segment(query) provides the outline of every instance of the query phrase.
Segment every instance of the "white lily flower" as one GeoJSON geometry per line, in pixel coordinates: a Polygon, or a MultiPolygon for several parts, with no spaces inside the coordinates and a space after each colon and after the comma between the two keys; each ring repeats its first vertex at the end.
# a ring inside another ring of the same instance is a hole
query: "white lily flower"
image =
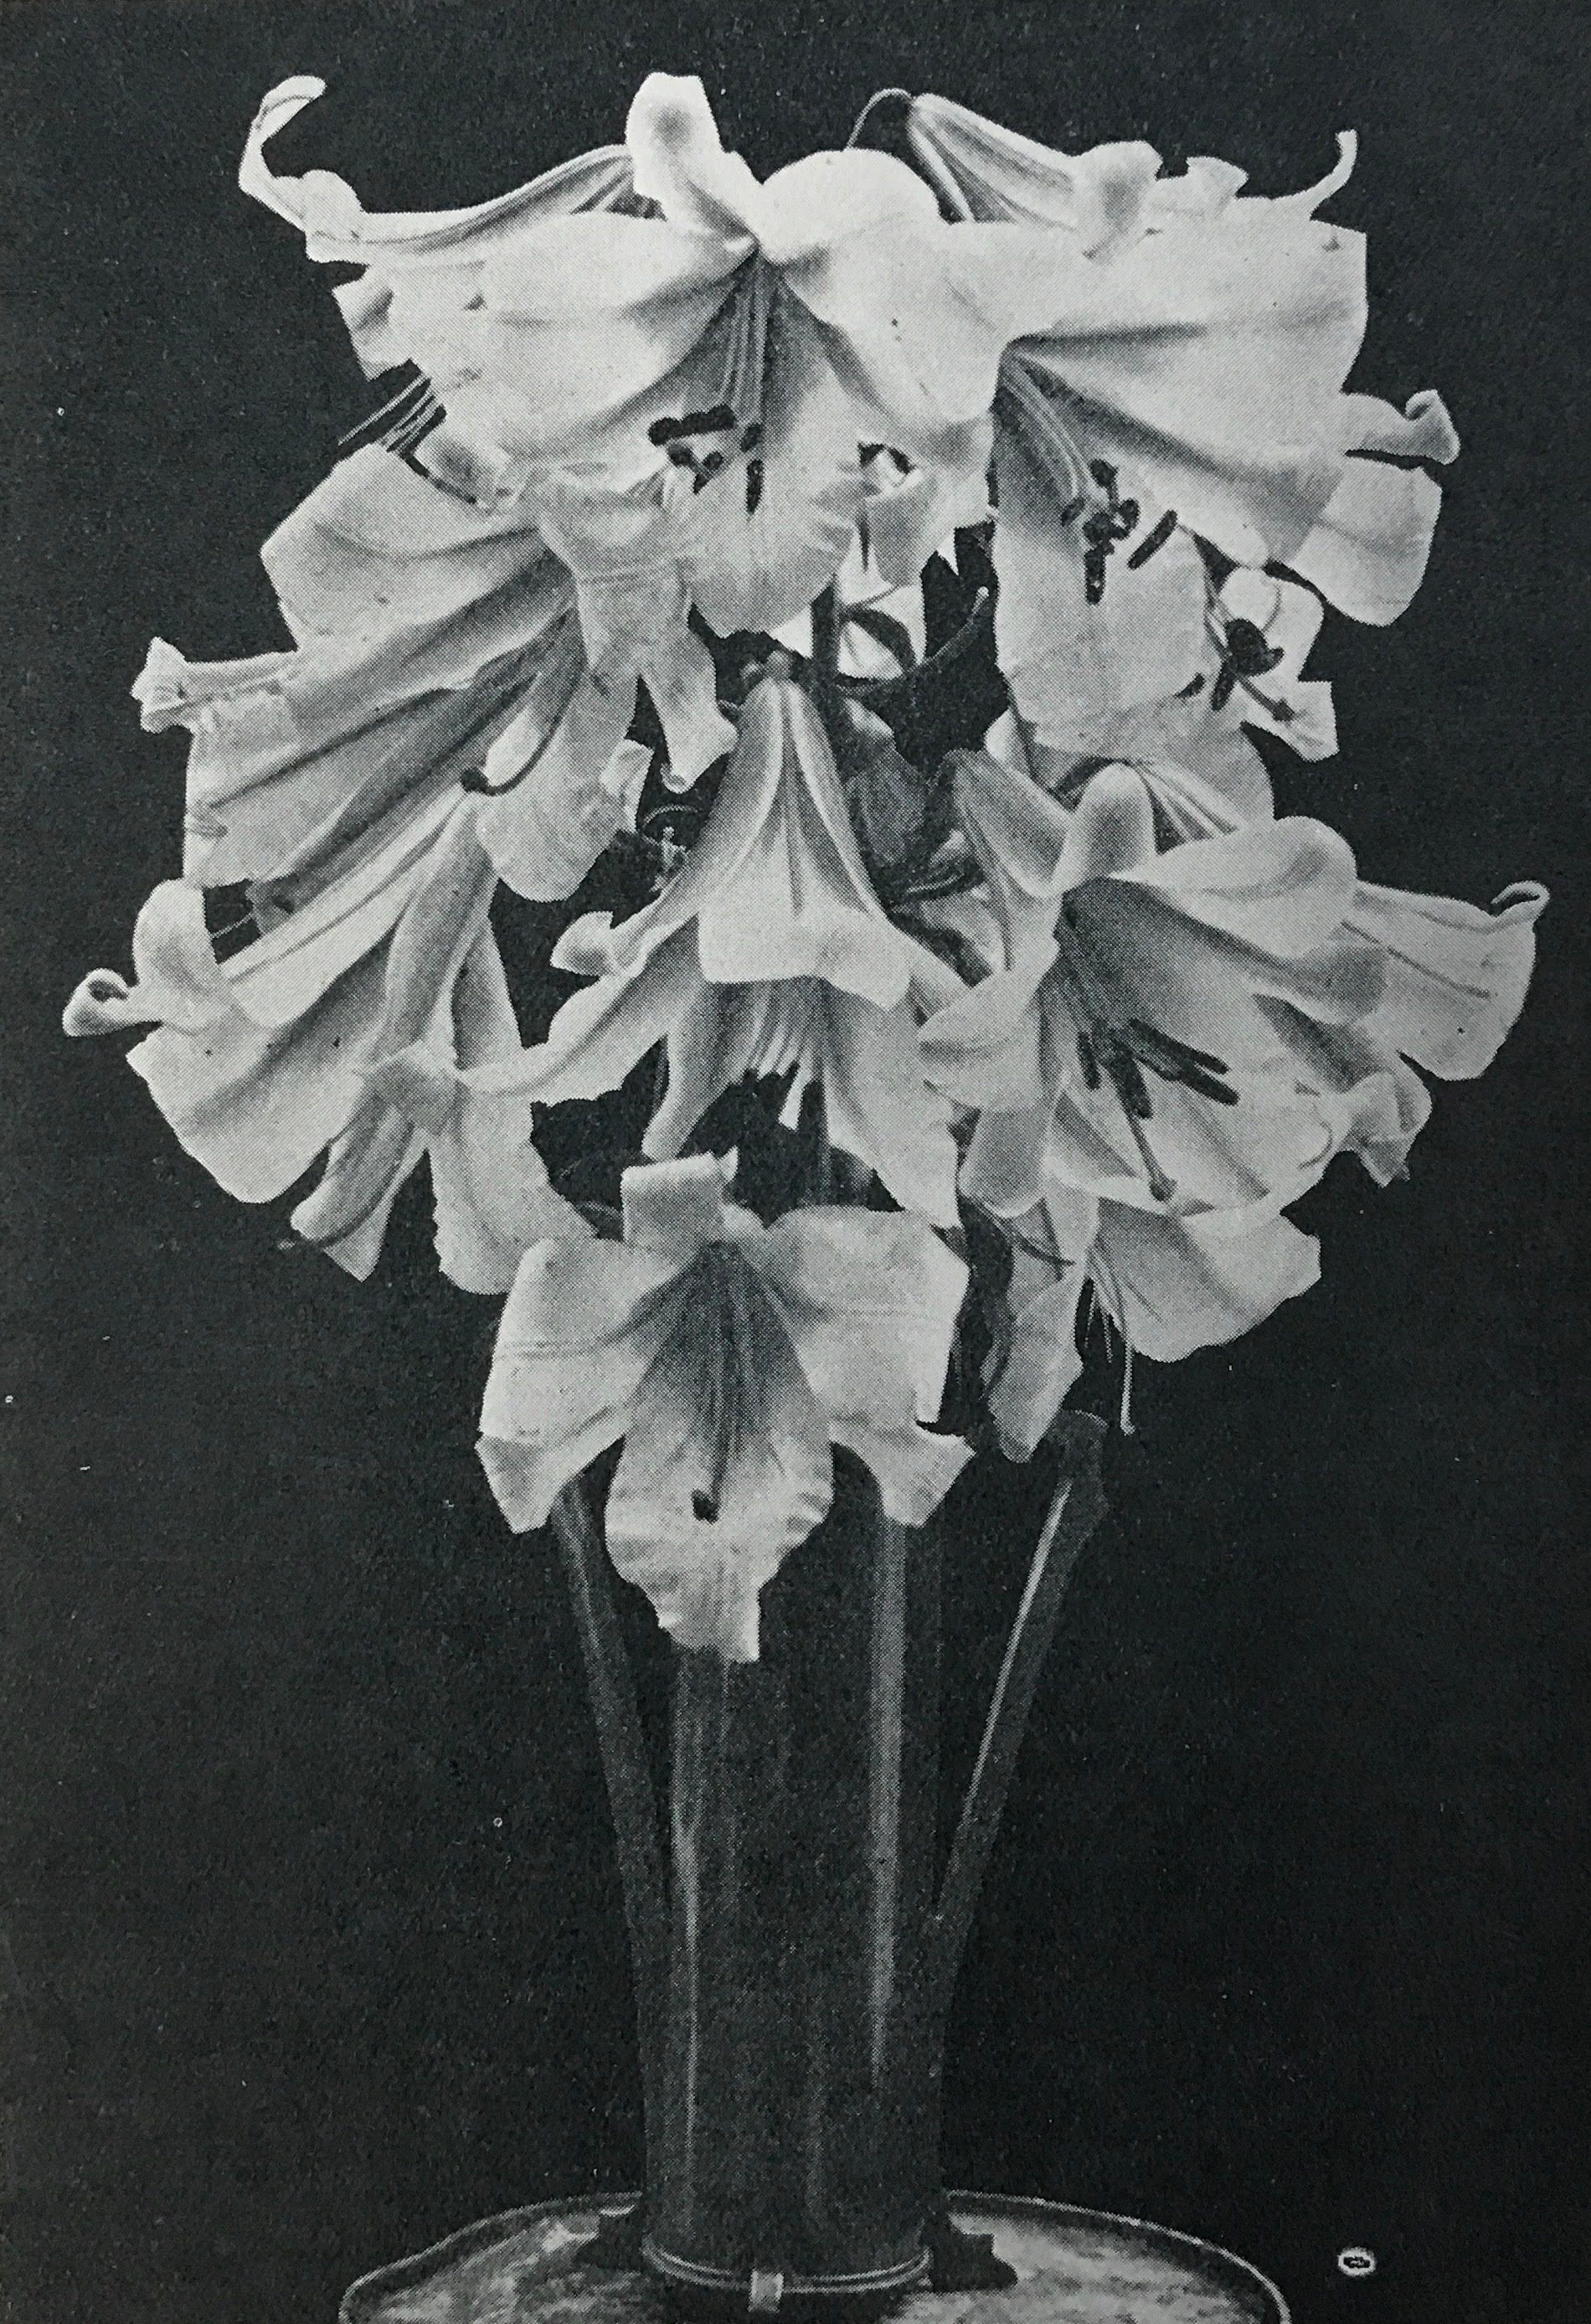
{"type": "Polygon", "coordinates": [[[1077,158],[1051,152],[940,98],[915,102],[909,127],[915,152],[959,217],[1042,222],[1078,260],[1069,301],[1007,354],[996,413],[1000,649],[1018,708],[1046,741],[1066,742],[1079,725],[1177,694],[1198,668],[1202,581],[1189,534],[1200,534],[1241,565],[1283,561],[1356,619],[1384,623],[1403,609],[1423,574],[1440,494],[1418,464],[1449,461],[1458,447],[1440,399],[1424,391],[1403,411],[1342,387],[1366,327],[1362,237],[1315,222],[1313,211],[1347,180],[1356,143],[1344,135],[1338,168],[1307,192],[1268,201],[1237,197],[1244,173],[1207,159],[1191,162],[1185,178],[1160,179],[1158,155],[1145,144],[1104,147],[1077,158]]]}
{"type": "Polygon", "coordinates": [[[340,181],[275,179],[262,155],[273,133],[320,91],[308,79],[283,84],[262,105],[245,154],[244,185],[305,230],[311,256],[367,261],[371,283],[343,297],[372,368],[413,361],[444,416],[417,455],[476,496],[537,492],[549,466],[608,468],[627,480],[648,447],[693,487],[695,601],[716,627],[758,626],[796,569],[814,596],[840,561],[861,494],[858,440],[883,440],[921,463],[981,475],[999,355],[1010,339],[1049,322],[1072,261],[1047,231],[1013,225],[949,228],[924,180],[901,162],[869,151],[815,153],[759,182],[739,156],[725,152],[699,79],[653,73],[637,94],[626,130],[633,192],[658,214],[620,215],[625,190],[605,156],[539,181],[491,217],[369,220],[340,181]]]}
{"type": "Polygon", "coordinates": [[[727,750],[734,732],[716,707],[711,659],[677,606],[672,622],[661,611],[594,666],[584,640],[577,582],[522,512],[504,519],[451,500],[386,452],[371,448],[340,465],[267,542],[263,557],[299,643],[294,650],[219,663],[192,663],[158,640],[134,689],[149,730],[181,724],[191,730],[185,877],[207,885],[261,882],[267,908],[291,908],[404,826],[419,827],[464,785],[487,792],[476,825],[504,881],[536,900],[569,895],[633,806],[637,754],[625,739],[644,676],[685,779],[727,750]]]}
{"type": "Polygon", "coordinates": [[[829,1508],[833,1443],[850,1448],[874,1471],[887,1516],[906,1526],[925,1523],[970,1454],[962,1440],[933,1432],[966,1269],[919,1220],[853,1209],[805,1208],[768,1227],[723,1198],[733,1165],[703,1155],[625,1172],[623,1241],[544,1242],[524,1259],[504,1311],[483,1410],[481,1457],[509,1523],[521,1532],[544,1523],[556,1493],[612,1443],[626,1440],[605,1508],[608,1546],[620,1572],[646,1591],[664,1628],[680,1646],[739,1662],[757,1658],[759,1592],[829,1508]]]}
{"type": "MultiPolygon", "coordinates": [[[[1521,1012],[1535,964],[1535,926],[1550,899],[1539,881],[1514,882],[1485,908],[1454,899],[1421,895],[1358,880],[1341,921],[1345,938],[1376,946],[1383,963],[1383,991],[1374,1007],[1354,1023],[1320,1021],[1274,995],[1259,1003],[1286,1042],[1299,1083],[1326,1104],[1337,1121],[1338,1145],[1356,1154],[1379,1183],[1403,1175],[1409,1148],[1429,1118],[1431,1103],[1421,1072],[1446,1080],[1473,1079],[1488,1068],[1521,1012]]],[[[1270,810],[1164,759],[1144,757],[1136,765],[1160,821],[1180,841],[1213,839],[1269,816],[1270,810]]]]}
{"type": "Polygon", "coordinates": [[[1284,1207],[1319,1176],[1334,1149],[1332,1118],[1299,1081],[1283,1030],[1262,1001],[1284,999],[1305,1019],[1336,1025],[1363,1019],[1382,994],[1385,970],[1375,945],[1343,932],[1356,882],[1352,853],[1336,835],[1308,818],[1288,818],[1158,852],[1152,794],[1138,770],[1114,765],[1090,779],[1071,816],[1031,783],[979,754],[960,754],[956,786],[961,816],[987,870],[1004,934],[1006,964],[930,1022],[922,1038],[932,1076],[952,1095],[983,1109],[962,1173],[965,1192],[996,1213],[1016,1216],[1039,1201],[1047,1171],[1114,1201],[1182,1214],[1284,1207]]]}
{"type": "Polygon", "coordinates": [[[617,1086],[658,1041],[668,1042],[668,1091],[648,1132],[643,1150],[658,1158],[677,1151],[716,1093],[745,1074],[792,1073],[786,1113],[792,1119],[807,1084],[819,1084],[831,1140],[867,1163],[900,1203],[941,1224],[954,1223],[956,1155],[946,1103],[925,1079],[915,1042],[919,1019],[961,991],[960,981],[933,954],[892,925],[873,892],[856,847],[828,742],[811,701],[777,656],[750,692],[711,814],[687,860],[653,902],[615,926],[606,913],[585,916],[564,934],[553,964],[597,980],[560,1009],[543,1044],[483,1084],[517,1087],[543,1105],[592,1097],[617,1086]]]}
{"type": "Polygon", "coordinates": [[[1268,1212],[1239,1222],[1175,1217],[1100,1200],[1051,1176],[1038,1205],[1012,1222],[1013,1270],[1007,1297],[1008,1323],[1005,1343],[990,1359],[986,1374],[989,1413],[1007,1458],[1025,1462],[1044,1440],[1082,1369],[1076,1330],[1084,1291],[1122,1341],[1128,1365],[1138,1355],[1163,1363],[1179,1360],[1200,1348],[1228,1343],[1265,1321],[1283,1302],[1310,1289],[1320,1277],[1319,1245],[1287,1220],[1268,1212]]]}
{"type": "Polygon", "coordinates": [[[533,1108],[518,1093],[483,1092],[468,1075],[520,1054],[520,1036],[499,954],[486,919],[494,882],[474,818],[461,817],[428,881],[397,927],[386,963],[382,1013],[361,1071],[365,1096],[331,1146],[320,1183],[291,1214],[294,1230],[361,1280],[373,1270],[397,1194],[423,1161],[429,1166],[441,1270],[462,1289],[483,1294],[506,1292],[525,1250],[546,1235],[584,1235],[588,1225],[552,1188],[533,1140],[533,1108]]]}
{"type": "Polygon", "coordinates": [[[293,1222],[357,1276],[371,1272],[400,1185],[429,1156],[443,1268],[464,1289],[505,1290],[521,1250],[543,1233],[584,1231],[580,1217],[553,1193],[531,1142],[528,1104],[476,1093],[462,1074],[519,1054],[519,1037],[486,914],[495,879],[475,832],[476,803],[456,798],[392,866],[378,856],[341,876],[223,962],[216,959],[198,886],[173,881],[155,890],[133,929],[134,986],[108,970],[92,973],[67,1006],[64,1028],[74,1037],[153,1026],[128,1056],[185,1148],[236,1199],[265,1203],[285,1194],[328,1148],[326,1173],[293,1222]]]}

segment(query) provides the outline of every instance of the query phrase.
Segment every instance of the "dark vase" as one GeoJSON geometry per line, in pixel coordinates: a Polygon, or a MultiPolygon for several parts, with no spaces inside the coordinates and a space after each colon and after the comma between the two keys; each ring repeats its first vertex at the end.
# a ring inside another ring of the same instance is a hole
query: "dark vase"
{"type": "Polygon", "coordinates": [[[884,2299],[927,2270],[926,2226],[935,2207],[940,2041],[925,1989],[937,1850],[938,1569],[933,1529],[907,1530],[883,1517],[871,1477],[841,1456],[831,1514],[763,1594],[760,1660],[741,1665],[676,1650],[673,1659],[668,1960],[658,2104],[648,2146],[644,2251],[649,2264],[696,2308],[856,2309],[884,2299]]]}
{"type": "Polygon", "coordinates": [[[994,1690],[967,1796],[941,1864],[938,1751],[940,1628],[938,1524],[909,1530],[885,1517],[871,1475],[837,1452],[832,1509],[762,1594],[759,1659],[746,1665],[672,1648],[667,1849],[593,1499],[571,1488],[552,1513],[570,1580],[614,1817],[634,1964],[646,2119],[647,2186],[639,2214],[609,2223],[595,2264],[648,2266],[689,2313],[856,2319],[886,2307],[915,2282],[956,2291],[1012,2282],[985,2237],[962,2236],[947,2219],[938,2178],[939,2107],[944,2019],[1020,1738],[1066,1581],[1103,1507],[1097,1476],[1100,1423],[1081,1416],[1056,1432],[1056,1484],[994,1690]]]}

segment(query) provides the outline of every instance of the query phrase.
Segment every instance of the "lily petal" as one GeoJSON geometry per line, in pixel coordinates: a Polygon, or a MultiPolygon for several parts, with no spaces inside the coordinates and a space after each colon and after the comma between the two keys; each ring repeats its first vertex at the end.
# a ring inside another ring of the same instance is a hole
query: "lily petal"
{"type": "Polygon", "coordinates": [[[235,1198],[249,1203],[273,1200],[299,1179],[348,1123],[363,1093],[361,1068],[375,1036],[382,1009],[382,961],[374,954],[359,962],[291,1022],[274,1028],[261,1027],[240,1010],[191,1032],[162,1025],[132,1050],[127,1062],[140,1075],[183,1148],[235,1198]]]}
{"type": "Polygon", "coordinates": [[[1550,899],[1540,883],[1525,882],[1504,892],[1489,912],[1452,899],[1424,896],[1360,883],[1344,921],[1347,931],[1381,946],[1386,965],[1385,991],[1365,1028],[1444,1079],[1472,1079],[1488,1067],[1522,1006],[1535,959],[1534,925],[1550,899]]]}
{"type": "Polygon", "coordinates": [[[1057,1268],[1051,1280],[1012,1309],[1009,1342],[1002,1360],[987,1381],[988,1409],[1002,1451],[1009,1461],[1028,1461],[1048,1432],[1083,1367],[1076,1340],[1081,1295],[1088,1279],[1086,1266],[1076,1260],[1057,1268]]]}
{"type": "Polygon", "coordinates": [[[625,1445],[608,1498],[605,1524],[609,1550],[620,1572],[647,1592],[665,1630],[683,1647],[742,1662],[758,1657],[759,1595],[788,1553],[808,1536],[827,1512],[833,1489],[829,1430],[778,1316],[750,1268],[734,1254],[733,1316],[705,1289],[693,1296],[689,1282],[673,1305],[670,1329],[636,1391],[625,1445]],[[727,1450],[714,1425],[728,1363],[743,1405],[727,1450]]]}
{"type": "Polygon", "coordinates": [[[819,1204],[787,1213],[768,1229],[756,1252],[756,1264],[775,1296],[814,1392],[831,1414],[868,1419],[887,1429],[907,1418],[933,1422],[943,1400],[951,1342],[967,1285],[967,1268],[921,1218],[819,1204]]]}
{"type": "Polygon", "coordinates": [[[540,217],[580,209],[628,190],[630,180],[630,158],[621,147],[601,148],[562,165],[518,189],[471,208],[439,213],[367,213],[345,181],[326,171],[311,171],[299,178],[275,175],[264,159],[264,146],[308,105],[326,94],[326,82],[314,76],[291,77],[273,88],[262,101],[250,130],[239,173],[241,189],[303,231],[312,260],[360,263],[378,255],[384,264],[435,264],[443,254],[466,248],[478,254],[509,233],[540,217]]]}
{"type": "Polygon", "coordinates": [[[570,1240],[538,1241],[521,1260],[501,1318],[483,1407],[480,1453],[498,1500],[514,1530],[524,1532],[542,1525],[559,1489],[625,1431],[633,1397],[671,1326],[673,1303],[666,1295],[680,1273],[679,1262],[668,1253],[607,1241],[570,1240]]]}
{"type": "Polygon", "coordinates": [[[63,1015],[63,1030],[75,1038],[154,1022],[165,1023],[185,1032],[197,1032],[229,1016],[234,1006],[230,989],[216,956],[205,919],[203,890],[183,881],[166,881],[153,890],[137,918],[132,941],[135,983],[131,988],[116,972],[94,971],[78,986],[63,1015]]]}

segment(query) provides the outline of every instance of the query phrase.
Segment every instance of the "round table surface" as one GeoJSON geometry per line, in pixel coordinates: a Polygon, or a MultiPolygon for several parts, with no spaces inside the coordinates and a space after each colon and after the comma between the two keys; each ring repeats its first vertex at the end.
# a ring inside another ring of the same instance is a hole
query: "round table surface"
{"type": "MultiPolygon", "coordinates": [[[[954,2194],[950,2199],[952,2215],[963,2230],[993,2236],[995,2252],[1017,2272],[1016,2285],[996,2291],[907,2293],[892,2314],[902,2324],[1288,2324],[1288,2309],[1276,2289],[1246,2263],[1211,2245],[1142,2221],[1031,2199],[954,2194]]],[[[673,2324],[661,2287],[641,2272],[584,2266],[581,2255],[604,2214],[627,2208],[633,2196],[538,2204],[475,2224],[424,2252],[362,2278],[345,2297],[339,2324],[673,2324]]]]}

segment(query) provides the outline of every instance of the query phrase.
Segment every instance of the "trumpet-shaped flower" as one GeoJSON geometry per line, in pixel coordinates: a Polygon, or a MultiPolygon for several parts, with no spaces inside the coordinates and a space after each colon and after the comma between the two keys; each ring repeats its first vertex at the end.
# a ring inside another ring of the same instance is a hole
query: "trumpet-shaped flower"
{"type": "Polygon", "coordinates": [[[189,874],[217,881],[293,873],[463,782],[486,794],[477,827],[504,881],[529,898],[547,901],[570,893],[625,816],[635,759],[625,740],[643,679],[651,694],[677,778],[687,782],[727,749],[733,733],[717,708],[711,657],[685,623],[684,602],[657,595],[605,621],[601,583],[572,572],[525,512],[477,511],[441,492],[384,451],[370,447],[340,465],[267,543],[264,557],[299,650],[238,664],[187,666],[166,649],[141,683],[147,724],[188,723],[196,733],[189,770],[190,823],[198,831],[189,874]]]}
{"type": "Polygon", "coordinates": [[[488,1079],[494,1087],[511,1083],[542,1104],[594,1096],[619,1084],[653,1046],[667,1040],[668,1091],[646,1135],[645,1152],[661,1157],[677,1151],[714,1095],[744,1074],[791,1073],[790,1112],[808,1083],[820,1084],[831,1139],[870,1166],[898,1201],[943,1225],[954,1222],[956,1154],[945,1102],[926,1082],[915,1044],[917,1019],[962,990],[960,982],[933,954],[892,925],[870,888],[852,835],[828,742],[810,699],[777,657],[747,698],[737,741],[704,828],[685,863],[654,901],[615,927],[605,913],[578,920],[560,940],[554,964],[597,980],[562,1007],[543,1044],[488,1079]]]}
{"type": "Polygon", "coordinates": [[[1361,237],[1316,222],[1312,212],[1347,180],[1356,146],[1345,136],[1338,168],[1305,193],[1267,201],[1237,195],[1244,173],[1217,161],[1193,161],[1183,179],[1158,177],[1159,157],[1145,144],[1105,147],[1076,158],[1051,152],[940,98],[922,97],[911,109],[913,149],[958,216],[1040,223],[1080,259],[1067,303],[1007,354],[997,411],[1001,655],[1019,708],[1046,740],[1068,741],[1078,724],[1176,694],[1197,669],[1203,581],[1189,535],[1197,533],[1243,565],[1283,561],[1356,619],[1384,623],[1402,612],[1422,576],[1440,495],[1422,465],[1450,460],[1458,444],[1439,398],[1422,392],[1404,411],[1343,388],[1366,327],[1361,237]]]}
{"type": "Polygon", "coordinates": [[[980,474],[1000,350],[1062,308],[1074,256],[1051,234],[1017,224],[951,229],[924,180],[889,156],[861,151],[813,154],[759,183],[740,156],[725,152],[699,80],[653,73],[639,91],[627,123],[628,182],[618,161],[599,156],[527,189],[490,217],[371,219],[338,180],[275,178],[263,159],[271,135],[321,90],[308,78],[282,84],[262,104],[245,152],[244,186],[304,230],[311,256],[364,263],[368,280],[341,296],[367,369],[413,362],[443,415],[416,455],[477,497],[535,495],[549,467],[603,467],[629,479],[641,453],[678,471],[696,505],[681,536],[694,539],[697,604],[718,627],[749,627],[748,606],[769,607],[777,577],[795,569],[818,576],[779,619],[814,595],[842,556],[861,490],[858,441],[882,440],[919,460],[980,474]],[[655,214],[629,215],[633,194],[655,214]]]}
{"type": "Polygon", "coordinates": [[[918,1219],[823,1206],[793,1212],[768,1229],[723,1197],[731,1166],[703,1155],[625,1172],[623,1240],[545,1241],[524,1259],[504,1312],[483,1411],[482,1460],[510,1525],[523,1532],[544,1522],[556,1492],[611,1443],[625,1439],[605,1509],[608,1546],[620,1572],[647,1592],[664,1628],[679,1645],[740,1662],[757,1658],[759,1592],[830,1506],[833,1443],[858,1453],[878,1478],[887,1515],[906,1526],[925,1523],[969,1455],[961,1439],[933,1432],[966,1270],[918,1219]]]}
{"type": "Polygon", "coordinates": [[[553,1193],[531,1141],[528,1103],[475,1091],[463,1074],[519,1053],[519,1036],[486,916],[494,877],[474,831],[475,803],[454,801],[428,853],[412,851],[401,872],[384,877],[380,862],[338,879],[223,963],[216,958],[198,886],[172,881],[155,890],[133,930],[134,986],[106,970],[91,973],[67,1006],[65,1029],[77,1036],[154,1026],[129,1056],[183,1145],[230,1194],[250,1202],[283,1194],[326,1151],[326,1174],[294,1215],[294,1226],[360,1277],[373,1268],[394,1198],[422,1159],[429,1158],[443,1269],[467,1290],[505,1290],[520,1252],[542,1233],[584,1231],[579,1217],[553,1193]]]}
{"type": "Polygon", "coordinates": [[[1318,1176],[1333,1151],[1331,1120],[1300,1084],[1282,1030],[1262,1001],[1281,1000],[1311,1023],[1351,1024],[1373,1009],[1385,981],[1378,947],[1343,932],[1356,883],[1352,855],[1339,837],[1306,818],[1291,818],[1158,852],[1151,793],[1136,770],[1115,766],[1092,778],[1071,816],[1025,779],[967,753],[956,774],[961,816],[993,880],[1007,964],[929,1023],[923,1038],[932,1074],[951,1094],[983,1109],[962,1175],[967,1193],[997,1213],[1016,1216],[1039,1201],[1047,1172],[1114,1201],[1183,1214],[1285,1205],[1318,1176]]]}

